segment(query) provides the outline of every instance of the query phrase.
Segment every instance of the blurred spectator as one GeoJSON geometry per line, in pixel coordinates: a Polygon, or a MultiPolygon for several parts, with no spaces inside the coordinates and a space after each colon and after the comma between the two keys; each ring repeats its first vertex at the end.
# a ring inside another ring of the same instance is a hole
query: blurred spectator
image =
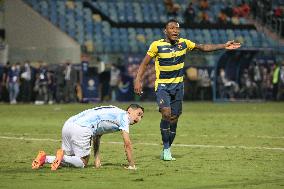
{"type": "Polygon", "coordinates": [[[186,69],[185,86],[185,99],[194,100],[198,99],[197,98],[197,86],[198,76],[198,72],[197,68],[193,67],[190,67],[186,69]]]}
{"type": "Polygon", "coordinates": [[[256,85],[257,90],[256,88],[256,90],[257,98],[261,98],[262,94],[261,96],[261,85],[262,79],[261,72],[260,68],[259,63],[256,62],[254,66],[253,73],[253,80],[256,85]]]}
{"type": "Polygon", "coordinates": [[[254,97],[255,97],[256,91],[256,85],[252,80],[247,69],[244,69],[242,76],[241,74],[240,85],[241,85],[240,90],[240,94],[241,98],[250,99],[254,97]]]}
{"type": "Polygon", "coordinates": [[[168,15],[173,16],[177,16],[178,13],[180,9],[180,5],[179,4],[174,2],[174,0],[164,0],[164,4],[166,8],[167,12],[168,15]]]}
{"type": "Polygon", "coordinates": [[[203,11],[201,14],[201,19],[200,24],[206,25],[210,23],[209,18],[209,16],[206,11],[203,11]]]}
{"type": "Polygon", "coordinates": [[[273,87],[273,100],[277,100],[278,88],[279,78],[280,72],[280,68],[278,64],[274,64],[272,67],[273,77],[272,81],[273,87]]]}
{"type": "Polygon", "coordinates": [[[217,80],[218,84],[218,90],[221,98],[228,98],[232,100],[234,100],[236,96],[239,91],[239,87],[237,83],[235,81],[229,80],[228,81],[226,74],[225,76],[225,71],[222,67],[219,72],[219,75],[217,80]]]}
{"type": "Polygon", "coordinates": [[[9,96],[10,104],[16,104],[17,102],[16,98],[17,99],[19,91],[19,87],[20,69],[20,64],[18,63],[12,65],[8,72],[7,83],[9,91],[9,96]]]}
{"type": "Polygon", "coordinates": [[[199,3],[199,7],[201,10],[205,10],[209,9],[209,4],[207,0],[200,0],[199,3]]]}
{"type": "Polygon", "coordinates": [[[279,81],[278,89],[277,100],[284,100],[284,61],[282,61],[282,65],[280,66],[279,81]]]}
{"type": "Polygon", "coordinates": [[[272,97],[272,76],[268,68],[267,68],[263,66],[261,69],[262,75],[261,89],[262,97],[264,100],[271,99],[272,97]]]}
{"type": "MultiPolygon", "coordinates": [[[[155,101],[155,90],[154,92],[155,80],[156,78],[154,65],[151,64],[147,69],[145,73],[143,78],[144,82],[143,92],[144,92],[142,96],[141,97],[142,100],[153,101],[155,101]]],[[[136,72],[135,76],[137,74],[138,68],[138,66],[136,72]]]]}
{"type": "Polygon", "coordinates": [[[210,100],[211,98],[211,92],[212,94],[211,87],[211,81],[207,68],[203,69],[198,69],[198,95],[200,98],[200,100],[210,100]]]}
{"type": "Polygon", "coordinates": [[[64,100],[66,103],[70,102],[74,102],[75,100],[75,87],[77,80],[77,76],[75,70],[73,68],[71,63],[67,61],[65,64],[64,75],[64,100]]]}
{"type": "Polygon", "coordinates": [[[110,84],[109,82],[110,88],[110,93],[111,101],[116,101],[116,95],[118,87],[118,85],[120,81],[120,71],[118,67],[116,65],[112,64],[110,72],[110,84]]]}
{"type": "Polygon", "coordinates": [[[56,96],[55,94],[56,98],[56,102],[59,103],[63,102],[64,100],[64,87],[65,83],[64,74],[65,65],[63,64],[59,64],[58,68],[56,69],[54,75],[55,73],[55,78],[56,96]]]}
{"type": "Polygon", "coordinates": [[[41,61],[39,63],[39,67],[38,71],[36,75],[36,80],[34,90],[37,92],[35,104],[39,104],[37,105],[43,104],[48,102],[48,74],[47,76],[48,71],[47,64],[41,61]]]}
{"type": "Polygon", "coordinates": [[[110,80],[110,71],[109,69],[105,69],[104,71],[99,74],[99,83],[100,87],[99,85],[100,93],[100,99],[103,103],[103,101],[108,101],[110,98],[109,93],[110,95],[110,86],[109,88],[110,80]]]}
{"type": "Polygon", "coordinates": [[[195,15],[195,10],[194,10],[192,2],[190,2],[187,7],[184,13],[184,17],[185,23],[187,26],[190,26],[190,24],[194,23],[195,15]]]}
{"type": "Polygon", "coordinates": [[[283,16],[283,9],[279,6],[275,8],[274,11],[274,16],[280,18],[283,16]]]}
{"type": "Polygon", "coordinates": [[[47,77],[48,75],[48,104],[53,104],[54,102],[55,97],[56,93],[56,87],[55,78],[54,71],[48,70],[47,77]]]}
{"type": "Polygon", "coordinates": [[[241,5],[238,6],[233,8],[233,12],[234,16],[243,17],[247,17],[250,12],[250,6],[244,1],[242,1],[241,5]]]}
{"type": "Polygon", "coordinates": [[[221,10],[218,16],[218,23],[221,24],[227,24],[227,15],[222,11],[221,10]]]}
{"type": "Polygon", "coordinates": [[[226,16],[231,17],[233,16],[233,8],[232,3],[228,2],[227,4],[226,2],[225,8],[221,10],[226,16]]]}
{"type": "Polygon", "coordinates": [[[22,101],[25,102],[29,102],[31,101],[32,89],[32,83],[31,78],[32,80],[32,75],[30,63],[29,61],[25,61],[23,69],[21,75],[21,83],[22,97],[22,101]]]}
{"type": "Polygon", "coordinates": [[[9,102],[9,95],[7,82],[9,70],[10,70],[10,62],[8,62],[4,65],[3,69],[2,78],[1,88],[2,86],[1,93],[1,100],[5,102],[9,102]]]}

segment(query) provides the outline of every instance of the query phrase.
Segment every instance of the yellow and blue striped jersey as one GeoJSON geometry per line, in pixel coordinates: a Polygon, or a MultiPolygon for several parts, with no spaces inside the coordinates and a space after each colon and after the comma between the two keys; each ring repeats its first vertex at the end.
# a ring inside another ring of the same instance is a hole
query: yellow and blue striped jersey
{"type": "Polygon", "coordinates": [[[184,69],[183,71],[184,65],[184,61],[187,51],[191,50],[195,47],[195,43],[187,39],[180,38],[177,43],[173,44],[167,42],[163,39],[152,42],[148,51],[147,52],[148,55],[153,58],[155,57],[155,67],[156,73],[155,90],[157,90],[159,84],[175,84],[182,83],[183,81],[184,69]]]}

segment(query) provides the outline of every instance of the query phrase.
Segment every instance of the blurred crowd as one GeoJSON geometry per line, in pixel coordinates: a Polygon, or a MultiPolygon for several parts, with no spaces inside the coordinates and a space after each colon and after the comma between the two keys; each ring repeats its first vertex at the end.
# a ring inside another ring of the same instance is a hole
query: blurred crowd
{"type": "Polygon", "coordinates": [[[32,64],[28,61],[21,63],[15,63],[11,64],[8,62],[1,70],[0,76],[1,81],[0,92],[0,101],[5,102],[10,102],[10,104],[16,104],[19,102],[27,103],[44,104],[52,104],[55,102],[63,102],[67,103],[70,102],[74,102],[78,101],[75,88],[79,81],[79,77],[76,71],[72,67],[71,63],[67,62],[63,64],[55,65],[48,65],[41,61],[32,64]]]}
{"type": "Polygon", "coordinates": [[[265,25],[269,27],[283,37],[284,35],[284,8],[283,4],[284,5],[283,1],[280,3],[276,4],[271,0],[252,0],[251,2],[252,8],[252,16],[256,19],[257,19],[264,25],[265,25]]]}
{"type": "Polygon", "coordinates": [[[284,100],[284,62],[281,64],[273,64],[263,65],[256,62],[254,64],[250,64],[248,68],[241,70],[238,76],[238,80],[236,81],[228,79],[223,68],[219,70],[219,75],[217,79],[217,84],[220,98],[235,99],[252,99],[275,100],[284,100]]]}
{"type": "Polygon", "coordinates": [[[223,68],[219,70],[218,82],[218,88],[219,94],[221,98],[234,99],[252,99],[275,100],[284,100],[284,64],[280,65],[276,64],[267,65],[263,65],[257,63],[249,65],[249,67],[244,69],[239,73],[239,77],[238,81],[229,80],[223,68]]]}
{"type": "MultiPolygon", "coordinates": [[[[226,72],[224,68],[219,68],[216,78],[216,99],[233,100],[284,100],[284,62],[280,65],[276,64],[264,65],[258,63],[252,64],[247,68],[242,69],[237,75],[237,80],[230,79],[228,72],[226,72]]],[[[212,99],[213,91],[212,93],[214,82],[214,72],[209,73],[209,71],[203,68],[201,69],[196,69],[191,67],[187,71],[186,88],[186,92],[185,96],[189,99],[210,100],[212,99]],[[202,74],[198,74],[199,71],[202,74]]]]}
{"type": "MultiPolygon", "coordinates": [[[[229,1],[225,1],[217,6],[213,7],[215,5],[215,1],[203,0],[193,0],[188,3],[186,8],[183,13],[185,22],[188,25],[195,23],[206,24],[210,23],[213,24],[233,24],[238,25],[241,21],[240,19],[247,17],[249,14],[251,9],[249,3],[244,0],[240,1],[240,4],[234,4],[229,1]]],[[[173,0],[164,0],[164,4],[166,8],[168,15],[175,16],[182,11],[182,7],[178,3],[173,0]]]]}
{"type": "MultiPolygon", "coordinates": [[[[0,101],[12,104],[17,104],[18,102],[25,103],[45,104],[62,103],[82,102],[82,74],[80,65],[73,65],[69,62],[57,65],[49,65],[40,61],[32,66],[29,61],[21,63],[8,64],[1,69],[0,76],[1,76],[0,101]]],[[[216,95],[218,99],[241,100],[284,100],[284,62],[281,64],[261,64],[256,62],[247,67],[240,69],[235,80],[231,78],[232,73],[226,72],[225,68],[219,68],[216,76],[212,67],[198,67],[190,66],[185,69],[185,100],[213,100],[213,90],[214,82],[216,82],[216,95]]],[[[98,78],[98,99],[101,101],[118,101],[117,94],[125,89],[125,77],[128,81],[132,82],[137,73],[139,64],[130,64],[119,66],[111,63],[109,68],[105,69],[101,72],[95,72],[93,76],[98,78]]],[[[144,76],[144,83],[143,94],[140,100],[147,101],[154,101],[155,97],[154,88],[156,75],[154,65],[150,64],[144,76]]],[[[132,87],[128,87],[128,92],[132,91],[132,87]]]]}

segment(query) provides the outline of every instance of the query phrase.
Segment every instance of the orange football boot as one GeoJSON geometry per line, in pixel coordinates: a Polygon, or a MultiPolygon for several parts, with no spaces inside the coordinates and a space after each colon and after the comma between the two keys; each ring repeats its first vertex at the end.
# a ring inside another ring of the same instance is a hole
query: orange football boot
{"type": "Polygon", "coordinates": [[[57,170],[58,168],[59,167],[64,155],[64,151],[62,149],[58,149],[56,154],[56,158],[51,165],[51,170],[57,170]]]}
{"type": "Polygon", "coordinates": [[[32,165],[32,169],[38,169],[44,165],[46,157],[46,153],[43,151],[39,151],[38,155],[37,155],[36,159],[33,160],[32,165]]]}

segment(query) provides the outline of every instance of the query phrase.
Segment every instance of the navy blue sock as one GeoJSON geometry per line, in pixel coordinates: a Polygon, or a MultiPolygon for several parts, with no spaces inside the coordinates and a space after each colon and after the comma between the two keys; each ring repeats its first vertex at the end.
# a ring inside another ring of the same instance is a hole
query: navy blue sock
{"type": "Polygon", "coordinates": [[[162,139],[164,147],[164,149],[168,149],[170,146],[169,142],[170,136],[170,122],[162,119],[160,123],[160,127],[162,139]]]}
{"type": "Polygon", "coordinates": [[[177,123],[175,122],[176,123],[171,123],[170,126],[170,132],[169,141],[169,145],[170,147],[173,142],[175,138],[176,134],[177,123]]]}

